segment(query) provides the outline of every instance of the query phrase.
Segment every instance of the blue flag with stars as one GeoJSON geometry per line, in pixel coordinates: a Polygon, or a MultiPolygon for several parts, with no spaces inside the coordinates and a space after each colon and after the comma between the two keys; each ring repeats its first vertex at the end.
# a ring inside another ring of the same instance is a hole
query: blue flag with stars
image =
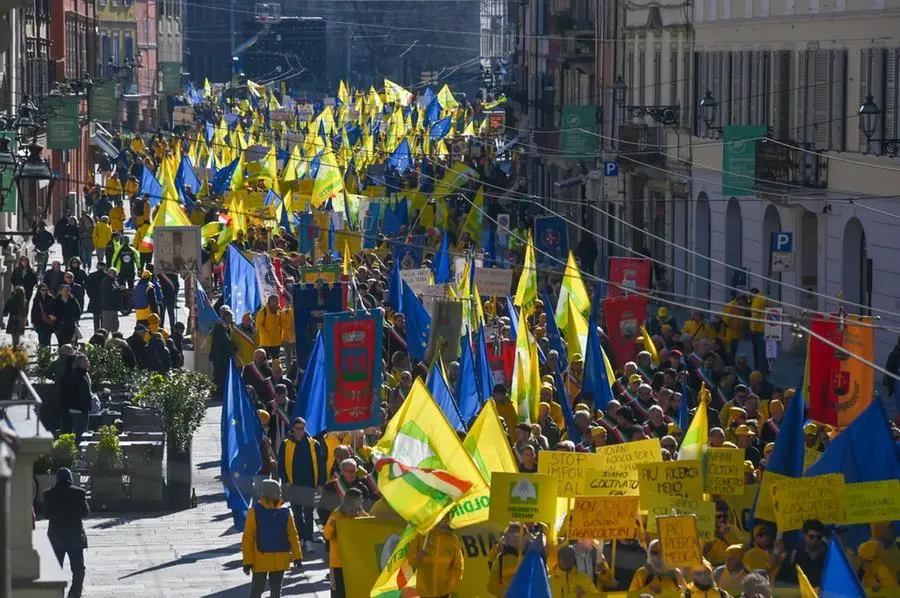
{"type": "Polygon", "coordinates": [[[450,424],[455,430],[462,431],[466,431],[466,426],[461,415],[455,399],[452,394],[451,390],[443,372],[443,366],[438,360],[432,367],[427,378],[426,385],[430,393],[450,424]]]}
{"type": "Polygon", "coordinates": [[[402,302],[402,309],[405,319],[407,334],[407,345],[410,356],[420,361],[424,360],[429,338],[431,322],[431,317],[410,287],[405,282],[401,281],[403,289],[402,302]]]}
{"type": "Polygon", "coordinates": [[[224,303],[230,306],[234,314],[236,321],[240,321],[244,313],[250,313],[253,317],[262,305],[261,295],[254,265],[233,245],[229,245],[226,256],[226,264],[223,289],[223,295],[224,303]]]}
{"type": "Polygon", "coordinates": [[[234,525],[237,530],[243,531],[247,512],[250,505],[252,478],[262,470],[262,457],[260,451],[260,440],[264,433],[261,422],[252,404],[235,363],[231,361],[223,399],[222,418],[221,478],[227,503],[232,512],[234,525]]]}

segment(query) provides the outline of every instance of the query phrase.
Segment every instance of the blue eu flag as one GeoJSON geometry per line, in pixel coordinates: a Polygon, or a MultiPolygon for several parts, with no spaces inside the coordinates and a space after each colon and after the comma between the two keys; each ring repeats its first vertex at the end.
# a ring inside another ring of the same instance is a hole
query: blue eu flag
{"type": "Polygon", "coordinates": [[[233,245],[229,245],[226,256],[226,264],[224,286],[224,302],[229,305],[238,321],[242,318],[244,313],[250,313],[253,317],[261,306],[262,301],[254,265],[233,245]]]}
{"type": "Polygon", "coordinates": [[[401,281],[403,290],[402,307],[407,329],[407,345],[410,356],[420,361],[424,361],[430,332],[431,318],[419,299],[406,283],[401,281]]]}
{"type": "Polygon", "coordinates": [[[262,458],[259,444],[264,432],[259,418],[251,403],[236,365],[232,360],[223,399],[222,416],[222,438],[221,475],[227,504],[232,511],[235,528],[242,532],[251,499],[250,492],[253,478],[262,468],[262,458]]]}

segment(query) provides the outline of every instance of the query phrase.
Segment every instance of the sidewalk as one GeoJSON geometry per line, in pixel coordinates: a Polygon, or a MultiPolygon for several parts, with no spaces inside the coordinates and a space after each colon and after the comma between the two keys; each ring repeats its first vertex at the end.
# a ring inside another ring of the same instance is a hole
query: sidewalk
{"type": "MultiPolygon", "coordinates": [[[[197,597],[210,596],[244,598],[249,595],[249,578],[243,574],[240,547],[241,535],[233,528],[231,514],[226,506],[220,478],[220,405],[209,409],[205,421],[194,437],[194,481],[199,503],[197,508],[175,513],[147,514],[92,515],[86,523],[87,536],[85,598],[170,598],[174,596],[197,597]]],[[[315,554],[304,556],[304,572],[287,574],[283,595],[323,598],[329,595],[328,582],[324,579],[327,572],[327,554],[323,544],[317,544],[315,554]]],[[[47,521],[38,521],[38,530],[46,530],[47,521]]],[[[69,574],[67,562],[64,569],[69,574]]]]}

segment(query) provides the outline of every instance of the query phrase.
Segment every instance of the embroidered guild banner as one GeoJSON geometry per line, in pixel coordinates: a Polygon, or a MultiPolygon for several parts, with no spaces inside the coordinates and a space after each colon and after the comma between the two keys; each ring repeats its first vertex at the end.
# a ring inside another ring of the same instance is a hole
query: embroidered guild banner
{"type": "Polygon", "coordinates": [[[372,426],[377,426],[381,424],[380,391],[382,375],[382,361],[381,356],[383,325],[381,311],[374,310],[370,312],[363,311],[326,314],[324,320],[324,338],[327,369],[326,378],[326,392],[328,399],[326,422],[326,431],[356,430],[372,426]]]}

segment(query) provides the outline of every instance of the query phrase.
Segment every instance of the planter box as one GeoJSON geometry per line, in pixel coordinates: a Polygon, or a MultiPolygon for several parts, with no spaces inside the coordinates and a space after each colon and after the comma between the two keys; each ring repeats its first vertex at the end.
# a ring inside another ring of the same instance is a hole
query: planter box
{"type": "Polygon", "coordinates": [[[90,476],[91,480],[91,499],[98,511],[117,507],[123,503],[125,499],[123,488],[122,472],[91,472],[90,476]]]}

